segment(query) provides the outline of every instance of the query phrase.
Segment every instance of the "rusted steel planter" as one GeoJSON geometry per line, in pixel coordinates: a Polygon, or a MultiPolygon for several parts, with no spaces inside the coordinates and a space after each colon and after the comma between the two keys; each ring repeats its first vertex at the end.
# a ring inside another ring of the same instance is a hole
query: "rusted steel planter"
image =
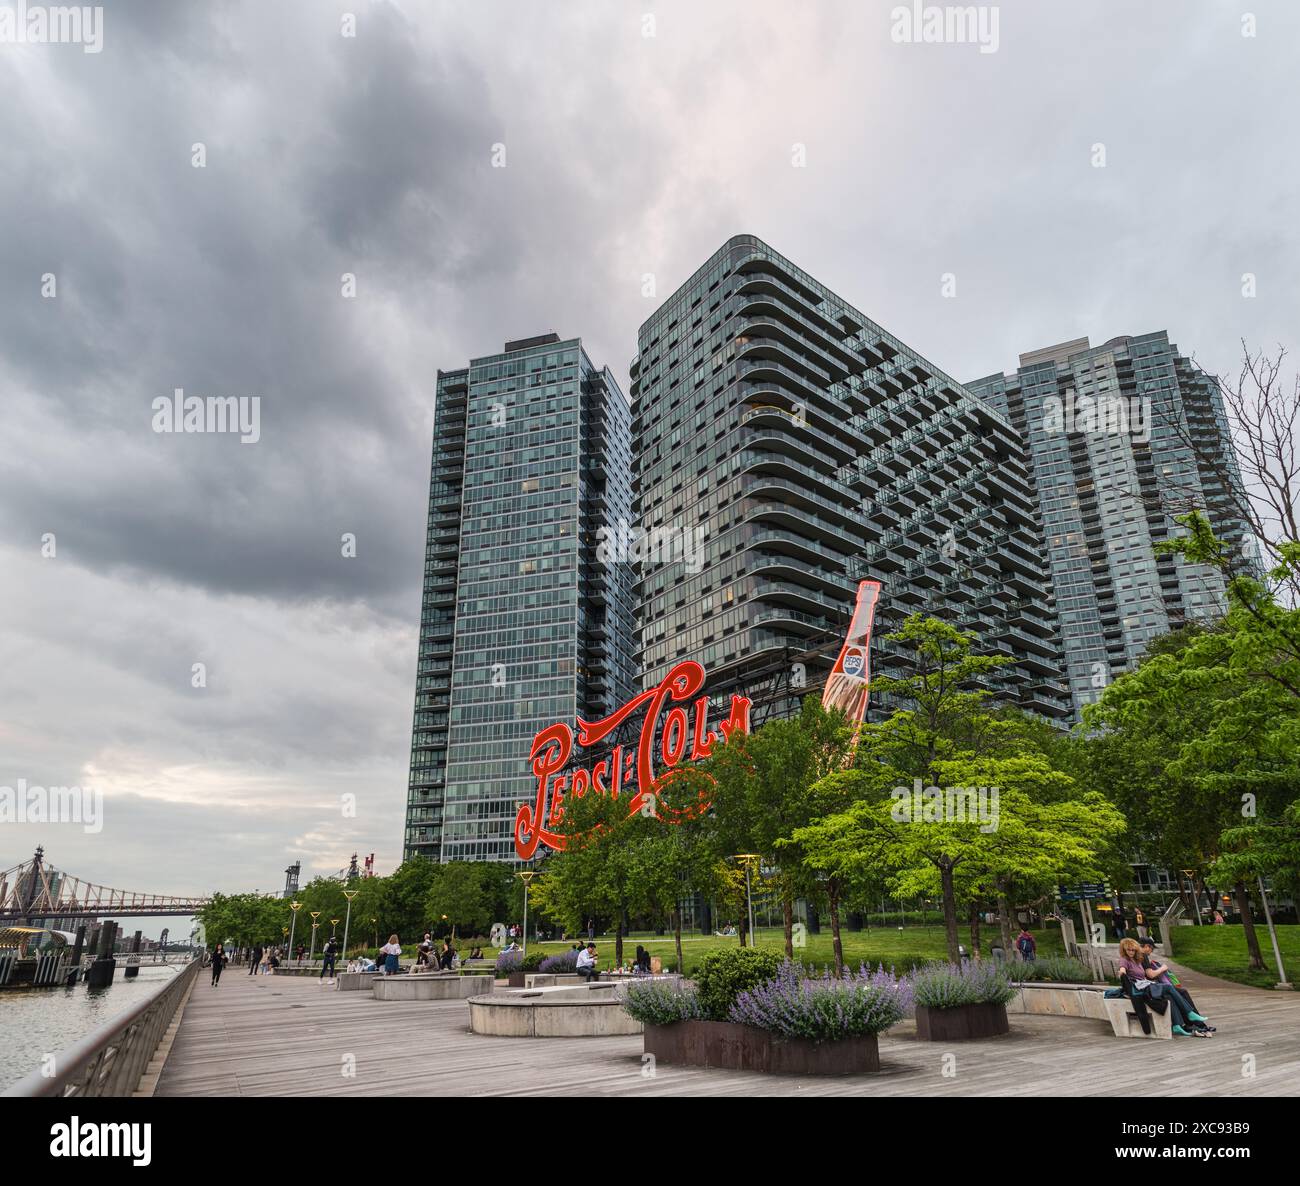
{"type": "Polygon", "coordinates": [[[526,977],[528,974],[522,971],[519,971],[508,974],[508,988],[526,988],[526,977]]]}
{"type": "Polygon", "coordinates": [[[1009,1033],[1006,1005],[983,1003],[944,1008],[937,1008],[917,1005],[915,1010],[917,1035],[921,1040],[938,1041],[956,1041],[982,1039],[1009,1033]]]}
{"type": "Polygon", "coordinates": [[[802,1039],[787,1039],[755,1027],[726,1022],[691,1020],[665,1025],[645,1025],[644,1052],[665,1063],[752,1071],[774,1074],[807,1074],[838,1075],[874,1072],[880,1069],[878,1042],[875,1036],[849,1038],[825,1042],[802,1039]]]}

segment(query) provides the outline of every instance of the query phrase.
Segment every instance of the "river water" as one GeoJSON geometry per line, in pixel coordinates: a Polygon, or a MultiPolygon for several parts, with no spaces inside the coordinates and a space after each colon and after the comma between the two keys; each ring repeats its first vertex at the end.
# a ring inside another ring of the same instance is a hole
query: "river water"
{"type": "Polygon", "coordinates": [[[113,984],[93,991],[80,983],[70,988],[0,989],[0,1091],[40,1066],[45,1054],[56,1054],[158,990],[184,967],[182,959],[171,965],[142,965],[138,976],[130,981],[124,978],[124,962],[120,959],[113,984]]]}

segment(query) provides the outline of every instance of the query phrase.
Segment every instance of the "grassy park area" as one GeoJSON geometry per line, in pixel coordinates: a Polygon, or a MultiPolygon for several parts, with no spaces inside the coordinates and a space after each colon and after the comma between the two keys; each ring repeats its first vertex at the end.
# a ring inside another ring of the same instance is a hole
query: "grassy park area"
{"type": "MultiPolygon", "coordinates": [[[[841,932],[845,961],[852,969],[864,962],[874,967],[880,963],[899,972],[930,961],[947,959],[944,929],[935,924],[841,932]]],[[[673,934],[638,933],[624,937],[624,960],[628,960],[639,943],[661,959],[666,970],[677,962],[673,934]]],[[[682,936],[686,975],[691,975],[704,955],[713,950],[738,947],[738,938],[692,934],[682,936]]],[[[805,945],[796,949],[796,956],[808,967],[818,969],[834,965],[830,928],[823,927],[819,934],[807,934],[805,945]]],[[[1059,928],[1052,926],[1035,930],[1040,956],[1064,954],[1059,928]]],[[[781,951],[785,948],[782,928],[759,928],[756,932],[758,947],[781,951]]],[[[597,933],[596,940],[601,968],[611,967],[614,959],[614,935],[597,933]]],[[[539,948],[550,955],[569,950],[574,940],[529,943],[530,952],[539,948]]],[[[981,946],[987,958],[990,943],[997,939],[997,929],[984,929],[981,946]]],[[[969,948],[969,937],[963,930],[961,941],[969,948]]]]}
{"type": "MultiPolygon", "coordinates": [[[[1203,973],[1239,983],[1264,988],[1272,988],[1278,981],[1276,962],[1267,928],[1256,923],[1256,932],[1265,963],[1264,971],[1249,971],[1247,950],[1242,928],[1238,925],[1179,926],[1172,929],[1172,957],[1178,962],[1203,973]]],[[[1300,925],[1277,925],[1276,930],[1280,949],[1289,980],[1293,981],[1300,966],[1300,925]]]]}

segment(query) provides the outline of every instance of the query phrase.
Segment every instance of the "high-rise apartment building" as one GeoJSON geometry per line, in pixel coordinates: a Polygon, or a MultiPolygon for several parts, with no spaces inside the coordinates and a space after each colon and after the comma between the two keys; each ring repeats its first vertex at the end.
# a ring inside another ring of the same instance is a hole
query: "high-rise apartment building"
{"type": "Polygon", "coordinates": [[[518,803],[533,800],[537,786],[527,758],[534,734],[555,722],[602,718],[632,693],[632,582],[630,566],[597,559],[602,538],[631,522],[629,404],[609,370],[592,364],[580,341],[548,335],[506,343],[503,352],[471,361],[469,368],[438,372],[427,540],[404,853],[436,859],[515,860],[512,835],[518,803]]]}
{"type": "MultiPolygon", "coordinates": [[[[1054,718],[1067,712],[1054,610],[1039,540],[1040,529],[1021,442],[1005,417],[753,235],[731,238],[643,324],[632,369],[634,509],[647,540],[682,543],[639,567],[638,659],[643,687],[655,685],[673,663],[688,657],[704,663],[713,696],[740,691],[755,697],[757,725],[766,713],[785,714],[825,679],[852,609],[857,581],[872,576],[883,583],[879,609],[887,621],[916,610],[931,613],[978,633],[982,649],[1013,660],[987,680],[997,695],[1054,718]]],[[[897,659],[883,640],[873,665],[889,671],[897,659]]]]}
{"type": "Polygon", "coordinates": [[[1181,532],[1172,517],[1195,506],[1206,512],[1218,536],[1239,549],[1248,531],[1236,514],[1230,485],[1241,486],[1218,384],[1178,351],[1165,332],[1117,337],[1095,348],[1084,338],[1021,355],[1019,369],[1012,375],[994,374],[966,386],[1012,423],[1026,443],[1035,498],[1043,525],[1074,710],[1095,699],[1113,677],[1132,668],[1152,638],[1186,622],[1223,612],[1226,591],[1217,571],[1156,552],[1155,544],[1181,532]]]}

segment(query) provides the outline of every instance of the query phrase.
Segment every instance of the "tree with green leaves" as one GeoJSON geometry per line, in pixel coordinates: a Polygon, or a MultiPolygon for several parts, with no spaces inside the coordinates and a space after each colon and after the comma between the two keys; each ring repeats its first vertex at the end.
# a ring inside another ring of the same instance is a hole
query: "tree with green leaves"
{"type": "MultiPolygon", "coordinates": [[[[889,639],[911,656],[908,675],[876,678],[875,689],[897,706],[886,719],[863,728],[855,769],[832,774],[813,793],[845,806],[792,833],[807,865],[834,877],[888,875],[897,893],[917,896],[934,893],[941,901],[950,959],[959,958],[958,904],[997,885],[1002,902],[1012,884],[1094,872],[1107,844],[1122,832],[1124,819],[1101,794],[1080,791],[1071,776],[1054,768],[1020,720],[989,705],[989,693],[973,685],[1009,660],[973,652],[974,636],[935,619],[912,614],[889,639]]],[[[1002,909],[1003,938],[1009,949],[1009,923],[1002,909]]]]}
{"type": "Polygon", "coordinates": [[[842,711],[824,711],[817,697],[809,696],[804,700],[797,718],[771,721],[751,734],[736,733],[701,764],[701,772],[714,781],[705,832],[718,859],[753,853],[775,869],[782,905],[786,955],[793,959],[793,907],[796,896],[815,893],[818,887],[793,851],[787,850],[783,861],[781,847],[800,828],[815,819],[822,804],[811,790],[821,779],[843,765],[851,750],[852,728],[842,711]]]}
{"type": "Polygon", "coordinates": [[[424,906],[425,916],[432,922],[445,920],[450,936],[454,937],[458,929],[471,935],[487,933],[493,920],[494,894],[486,862],[453,861],[436,866],[424,906]]]}

